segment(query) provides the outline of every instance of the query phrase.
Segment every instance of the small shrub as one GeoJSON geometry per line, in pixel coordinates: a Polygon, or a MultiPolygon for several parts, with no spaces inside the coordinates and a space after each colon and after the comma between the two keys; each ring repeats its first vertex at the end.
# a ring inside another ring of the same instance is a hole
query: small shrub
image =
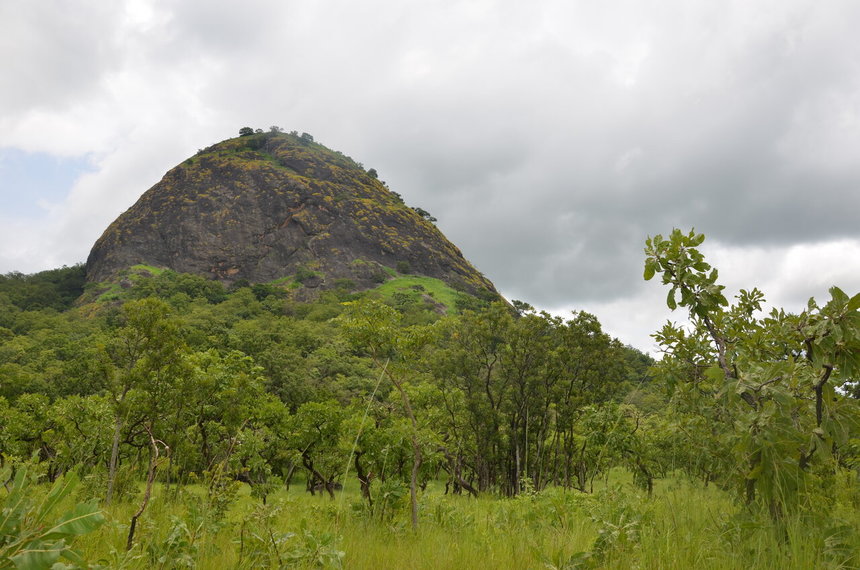
{"type": "Polygon", "coordinates": [[[299,283],[304,283],[304,282],[317,276],[317,273],[301,265],[296,271],[294,278],[295,281],[299,283]]]}
{"type": "Polygon", "coordinates": [[[341,278],[335,280],[333,284],[335,288],[343,291],[351,291],[355,289],[356,285],[354,281],[350,279],[346,278],[341,278]]]}
{"type": "Polygon", "coordinates": [[[249,567],[283,567],[289,543],[295,537],[295,533],[289,532],[282,532],[279,528],[278,518],[281,514],[282,504],[271,506],[259,505],[242,523],[239,535],[239,550],[240,564],[247,563],[249,567]]]}
{"type": "Polygon", "coordinates": [[[287,561],[294,565],[301,565],[325,568],[342,568],[345,552],[337,548],[341,538],[333,533],[325,532],[315,532],[308,529],[306,521],[302,520],[301,525],[301,533],[298,537],[299,543],[289,550],[286,556],[287,561]]]}

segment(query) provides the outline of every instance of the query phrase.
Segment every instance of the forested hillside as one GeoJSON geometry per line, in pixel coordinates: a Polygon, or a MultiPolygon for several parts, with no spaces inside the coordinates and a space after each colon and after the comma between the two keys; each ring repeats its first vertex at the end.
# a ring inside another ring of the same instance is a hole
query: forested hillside
{"type": "Polygon", "coordinates": [[[380,567],[466,567],[490,556],[494,567],[732,567],[856,567],[858,563],[858,401],[855,396],[860,342],[859,300],[833,288],[831,300],[795,316],[779,310],[761,317],[762,293],[746,290],[730,305],[712,269],[697,250],[704,236],[677,232],[648,240],[645,278],[659,276],[670,289],[668,304],[690,310],[690,327],[664,326],[655,336],[666,351],[659,362],[605,334],[595,316],[580,311],[563,318],[536,311],[524,303],[482,300],[430,279],[397,273],[376,290],[331,289],[312,302],[296,302],[289,282],[225,285],[197,276],[139,265],[116,282],[84,285],[80,265],[29,276],[14,274],[0,278],[0,471],[5,522],[0,523],[0,567],[48,568],[56,561],[112,567],[380,567]],[[533,547],[516,545],[528,533],[533,547]]]}
{"type": "MultiPolygon", "coordinates": [[[[135,276],[135,286],[104,292],[92,302],[58,311],[50,305],[61,293],[46,290],[47,276],[7,277],[2,320],[2,409],[8,413],[2,453],[24,459],[37,451],[53,476],[83,462],[90,467],[124,465],[146,446],[150,432],[171,447],[171,469],[163,475],[179,481],[211,469],[214,461],[227,461],[227,448],[238,433],[253,434],[266,444],[249,455],[241,444],[228,450],[235,474],[261,484],[301,467],[300,459],[320,455],[313,467],[304,466],[315,483],[334,483],[340,472],[320,470],[327,457],[324,444],[288,443],[273,422],[288,422],[307,409],[336,413],[338,425],[351,405],[361,415],[368,404],[384,440],[384,430],[400,428],[399,396],[391,397],[396,382],[407,384],[426,433],[425,479],[447,470],[476,492],[494,490],[516,495],[525,477],[539,488],[553,483],[584,488],[596,473],[568,467],[582,450],[574,443],[578,415],[587,406],[618,405],[631,390],[647,384],[648,357],[608,337],[592,315],[579,313],[566,320],[529,310],[519,313],[503,302],[489,304],[463,294],[446,316],[420,284],[404,291],[357,293],[336,290],[311,303],[288,302],[286,288],[265,284],[226,290],[219,282],[164,270],[156,275],[135,276]],[[110,458],[114,440],[119,441],[114,460],[110,458]]],[[[360,449],[364,471],[384,472],[379,449],[360,449]]],[[[62,269],[71,279],[80,268],[62,269]]]]}

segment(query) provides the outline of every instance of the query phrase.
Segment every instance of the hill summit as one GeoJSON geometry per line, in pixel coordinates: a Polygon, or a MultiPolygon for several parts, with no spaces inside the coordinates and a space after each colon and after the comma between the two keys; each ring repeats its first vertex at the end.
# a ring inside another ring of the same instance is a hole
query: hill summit
{"type": "Polygon", "coordinates": [[[473,293],[496,292],[493,286],[434,225],[426,212],[406,206],[399,195],[389,190],[372,169],[367,170],[347,156],[314,142],[310,135],[273,131],[252,133],[243,128],[244,135],[215,144],[168,171],[165,176],[108,227],[92,248],[86,264],[87,281],[107,281],[131,266],[142,264],[201,275],[230,284],[245,280],[249,282],[268,282],[292,276],[302,282],[306,288],[331,288],[347,279],[360,289],[373,287],[395,271],[437,278],[456,288],[473,293]]]}

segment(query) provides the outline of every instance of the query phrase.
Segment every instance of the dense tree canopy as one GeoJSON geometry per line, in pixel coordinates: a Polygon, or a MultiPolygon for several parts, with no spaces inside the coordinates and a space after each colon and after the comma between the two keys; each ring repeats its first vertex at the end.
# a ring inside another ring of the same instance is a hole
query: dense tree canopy
{"type": "Polygon", "coordinates": [[[237,476],[258,482],[306,469],[310,480],[329,487],[343,474],[323,465],[344,451],[337,435],[319,441],[321,427],[299,419],[337,402],[338,415],[374,401],[375,436],[360,437],[357,476],[367,478],[369,472],[408,478],[410,456],[423,456],[415,465],[416,484],[446,472],[455,491],[519,493],[525,483],[541,488],[549,484],[584,487],[571,466],[581,449],[579,429],[583,409],[620,401],[645,378],[650,359],[604,334],[594,316],[578,312],[568,320],[533,311],[521,314],[502,302],[473,301],[475,309],[440,317],[434,305],[416,304],[399,293],[373,301],[367,294],[332,293],[311,304],[296,304],[280,287],[262,284],[225,291],[220,283],[169,271],[151,272],[128,288],[87,297],[88,304],[59,313],[24,299],[69,294],[77,268],[30,276],[6,276],[4,300],[15,299],[0,328],[0,384],[5,422],[0,453],[22,459],[37,450],[57,474],[81,462],[90,469],[106,468],[105,497],[112,497],[123,469],[134,469],[151,436],[166,443],[171,467],[160,476],[168,481],[211,470],[221,462],[237,476]],[[376,441],[386,441],[385,430],[404,430],[413,444],[397,448],[397,466],[383,465],[376,441]]]}
{"type": "MultiPolygon", "coordinates": [[[[658,362],[606,334],[594,314],[575,312],[565,318],[536,311],[531,305],[460,296],[444,315],[427,290],[353,292],[343,286],[310,303],[293,301],[287,283],[238,284],[227,291],[219,283],[168,271],[145,273],[126,287],[107,284],[82,288],[80,265],[30,276],[11,274],[0,280],[0,465],[22,466],[31,458],[50,481],[82,475],[91,495],[106,502],[139,499],[141,479],[148,484],[135,518],[143,514],[154,480],[168,486],[204,482],[213,516],[221,516],[242,482],[263,503],[275,489],[301,479],[310,493],[332,496],[351,480],[358,486],[367,516],[385,522],[410,499],[413,526],[418,527],[422,490],[435,479],[451,494],[529,496],[553,487],[589,493],[613,470],[625,470],[635,484],[650,495],[659,479],[675,474],[731,491],[745,509],[759,509],[779,526],[790,517],[831,503],[840,476],[860,466],[860,410],[856,396],[860,354],[860,295],[849,296],[834,286],[827,303],[813,301],[797,316],[778,309],[762,316],[763,294],[757,290],[742,291],[730,305],[716,273],[698,250],[704,236],[676,231],[647,240],[645,279],[660,277],[669,288],[667,305],[689,311],[689,325],[667,324],[654,334],[664,353],[658,362]]],[[[822,528],[843,528],[828,519],[822,528]]]]}

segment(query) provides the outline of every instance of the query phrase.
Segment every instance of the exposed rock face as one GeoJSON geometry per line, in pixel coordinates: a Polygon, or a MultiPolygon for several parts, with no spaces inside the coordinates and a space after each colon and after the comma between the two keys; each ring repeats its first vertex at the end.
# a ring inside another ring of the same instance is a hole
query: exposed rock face
{"type": "Polygon", "coordinates": [[[452,285],[473,292],[495,290],[492,284],[471,266],[433,224],[425,220],[350,158],[292,134],[263,133],[222,141],[177,166],[110,225],[91,250],[87,263],[87,280],[104,281],[132,265],[144,264],[207,276],[228,283],[243,279],[253,282],[265,282],[300,274],[306,287],[332,287],[337,279],[351,279],[359,288],[372,287],[387,275],[381,267],[408,269],[413,273],[439,278],[452,285]]]}

